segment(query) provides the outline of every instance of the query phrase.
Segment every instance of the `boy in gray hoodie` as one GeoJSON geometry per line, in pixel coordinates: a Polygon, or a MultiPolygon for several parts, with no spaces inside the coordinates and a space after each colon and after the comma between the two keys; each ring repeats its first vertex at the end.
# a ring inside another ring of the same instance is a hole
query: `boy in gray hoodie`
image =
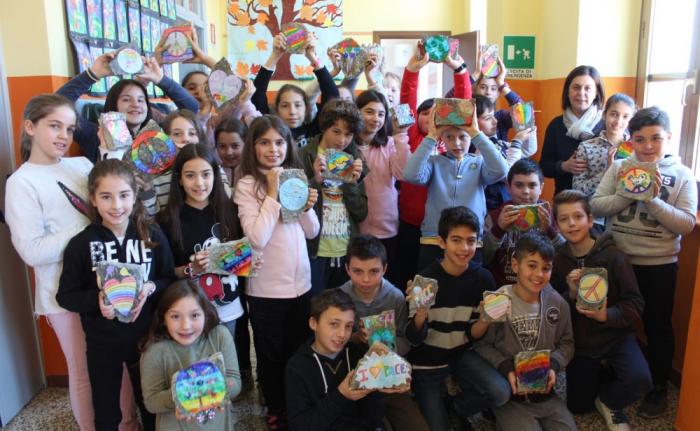
{"type": "Polygon", "coordinates": [[[511,313],[507,320],[501,323],[491,323],[485,335],[476,345],[476,351],[509,380],[514,395],[508,403],[493,410],[498,428],[505,431],[566,430],[577,430],[576,425],[564,402],[551,391],[556,381],[556,373],[563,370],[574,355],[574,342],[568,303],[549,285],[554,255],[554,249],[550,241],[539,232],[531,231],[522,236],[517,242],[511,264],[517,277],[516,284],[500,287],[499,292],[507,293],[511,298],[511,313]],[[547,392],[542,394],[516,395],[515,357],[519,352],[550,349],[550,369],[548,373],[547,392]]]}
{"type": "Polygon", "coordinates": [[[631,199],[617,194],[617,177],[622,165],[622,160],[615,161],[605,174],[591,202],[594,217],[607,217],[607,226],[619,248],[629,256],[646,306],[642,316],[648,347],[648,358],[654,386],[653,390],[647,394],[638,411],[639,416],[650,418],[661,416],[666,408],[666,383],[670,371],[674,348],[674,336],[671,319],[673,309],[678,267],[677,261],[683,235],[690,233],[695,226],[697,206],[697,190],[696,181],[690,169],[682,164],[677,156],[665,156],[665,148],[671,137],[669,116],[657,107],[640,109],[629,122],[629,128],[634,153],[628,160],[657,163],[658,170],[654,185],[654,198],[645,202],[631,199]]]}

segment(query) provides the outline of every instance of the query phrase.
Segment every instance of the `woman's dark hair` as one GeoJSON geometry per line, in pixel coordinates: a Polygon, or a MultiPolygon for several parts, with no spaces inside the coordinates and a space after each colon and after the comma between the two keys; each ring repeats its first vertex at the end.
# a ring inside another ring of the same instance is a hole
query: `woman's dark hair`
{"type": "Polygon", "coordinates": [[[171,112],[166,116],[162,123],[162,127],[165,133],[169,135],[171,134],[171,129],[172,123],[175,119],[180,118],[184,118],[190,122],[195,129],[198,136],[199,144],[207,145],[207,137],[199,123],[196,116],[192,111],[185,109],[179,109],[171,112]]]}
{"type": "Polygon", "coordinates": [[[311,111],[309,98],[307,94],[299,87],[295,85],[291,84],[284,84],[278,91],[275,100],[275,111],[278,112],[278,108],[281,101],[281,98],[285,93],[290,91],[296,93],[301,96],[305,106],[305,115],[303,123],[306,124],[311,121],[311,111]]]}
{"type": "Polygon", "coordinates": [[[605,93],[603,84],[599,73],[594,66],[581,65],[573,69],[567,76],[563,87],[562,96],[562,109],[565,110],[571,106],[568,94],[569,92],[569,88],[576,77],[586,75],[591,77],[595,83],[596,89],[596,97],[592,103],[602,110],[605,99],[605,93]]]}
{"type": "Polygon", "coordinates": [[[191,280],[184,279],[175,282],[168,286],[162,294],[157,304],[151,323],[147,338],[144,341],[141,346],[141,352],[146,351],[151,345],[164,340],[172,340],[166,325],[166,314],[173,306],[178,301],[187,297],[193,297],[202,309],[204,314],[204,324],[202,334],[205,338],[219,323],[219,318],[215,308],[206,297],[199,287],[191,280]]]}
{"type": "MultiPolygon", "coordinates": [[[[133,168],[126,162],[116,159],[106,159],[108,160],[98,161],[88,175],[88,191],[91,199],[98,199],[96,193],[100,180],[105,177],[111,175],[120,177],[128,183],[133,192],[135,200],[130,219],[135,225],[140,239],[145,243],[146,247],[151,248],[155,248],[158,244],[151,241],[149,231],[152,222],[147,216],[144,206],[138,196],[139,189],[133,168]]],[[[94,223],[102,223],[102,219],[95,206],[90,203],[89,208],[89,218],[94,223]]]]}
{"type": "MultiPolygon", "coordinates": [[[[34,125],[39,121],[52,113],[57,107],[65,106],[71,109],[75,114],[77,126],[78,113],[75,108],[75,104],[63,96],[58,94],[41,94],[30,99],[25,106],[23,115],[23,119],[31,121],[34,125]]],[[[32,137],[22,128],[20,143],[21,141],[20,149],[21,161],[26,162],[30,157],[32,145],[32,137]]]]}
{"type": "Polygon", "coordinates": [[[290,168],[303,169],[290,130],[283,120],[276,116],[267,114],[257,118],[252,122],[247,131],[239,168],[241,177],[248,175],[253,176],[258,186],[258,190],[262,190],[266,185],[266,177],[258,168],[258,162],[256,154],[255,145],[256,141],[270,129],[274,129],[280,134],[287,144],[285,159],[280,166],[286,169],[290,168]]]}
{"type": "Polygon", "coordinates": [[[208,78],[208,74],[202,71],[196,70],[190,72],[185,75],[181,82],[182,87],[184,88],[192,77],[198,74],[204,75],[204,76],[208,78]]]}
{"type": "Polygon", "coordinates": [[[112,86],[106,96],[104,106],[103,112],[118,112],[118,100],[124,90],[130,86],[136,86],[142,90],[145,100],[147,112],[145,120],[139,125],[139,129],[145,125],[152,117],[152,111],[146,87],[138,81],[131,79],[123,79],[112,86]]]}
{"type": "Polygon", "coordinates": [[[392,135],[392,125],[390,113],[388,106],[388,103],[384,95],[374,90],[368,90],[363,92],[357,97],[356,102],[357,108],[361,110],[366,105],[373,102],[381,103],[385,110],[384,124],[375,135],[374,138],[370,144],[377,147],[386,145],[388,141],[388,137],[392,135]]]}
{"type": "Polygon", "coordinates": [[[245,135],[247,130],[245,124],[241,121],[237,119],[231,118],[227,118],[222,121],[215,127],[214,134],[214,146],[218,141],[218,135],[221,133],[235,133],[239,135],[241,139],[245,139],[245,135]]]}
{"type": "Polygon", "coordinates": [[[171,247],[185,253],[184,247],[180,214],[185,204],[186,194],[180,182],[185,163],[194,159],[201,159],[205,161],[211,166],[214,178],[213,185],[209,198],[209,204],[215,217],[215,221],[221,225],[222,238],[218,238],[223,242],[240,238],[241,232],[237,208],[231,199],[226,194],[219,164],[216,158],[214,149],[202,144],[187,144],[179,152],[172,167],[172,177],[167,206],[158,217],[170,228],[169,237],[171,241],[171,247]]]}

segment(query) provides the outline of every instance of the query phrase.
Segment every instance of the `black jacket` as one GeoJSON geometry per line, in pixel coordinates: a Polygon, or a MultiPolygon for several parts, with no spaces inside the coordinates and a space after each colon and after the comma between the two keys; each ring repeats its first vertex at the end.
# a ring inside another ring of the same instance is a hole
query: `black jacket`
{"type": "Polygon", "coordinates": [[[130,223],[121,245],[111,230],[99,224],[91,224],[70,240],[64,253],[63,268],[56,297],[58,303],[67,310],[79,313],[88,344],[94,346],[133,346],[147,333],[159,294],[174,280],[173,259],[168,242],[161,230],[156,225],[150,228],[151,240],[159,244],[156,248],[148,249],[139,237],[134,225],[130,223]],[[103,317],[99,309],[98,298],[99,291],[95,269],[97,263],[106,260],[127,263],[147,264],[148,279],[156,284],[156,292],[149,297],[136,321],[131,323],[123,323],[115,319],[109,320],[103,317]]]}
{"type": "Polygon", "coordinates": [[[285,376],[286,397],[288,418],[291,431],[325,431],[329,430],[346,431],[374,430],[381,424],[383,413],[383,394],[375,392],[356,402],[346,399],[337,388],[350,370],[355,367],[364,352],[351,343],[333,359],[315,353],[309,343],[304,343],[290,359],[287,364],[285,376]],[[328,386],[326,391],[324,383],[324,377],[328,386]]]}
{"type": "Polygon", "coordinates": [[[575,343],[576,355],[595,357],[605,354],[612,345],[628,334],[633,332],[635,324],[641,317],[644,306],[644,301],[639,291],[635,274],[626,254],[619,250],[610,234],[606,233],[597,238],[594,246],[583,259],[583,267],[605,268],[608,274],[607,319],[606,323],[600,323],[577,312],[575,306],[576,298],[570,298],[566,277],[572,270],[579,268],[578,258],[574,257],[567,242],[558,247],[553,264],[551,284],[570,304],[575,343]]]}

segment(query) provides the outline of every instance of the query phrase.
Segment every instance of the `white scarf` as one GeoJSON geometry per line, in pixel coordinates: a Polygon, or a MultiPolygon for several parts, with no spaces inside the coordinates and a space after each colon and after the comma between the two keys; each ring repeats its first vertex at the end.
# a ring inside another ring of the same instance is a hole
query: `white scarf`
{"type": "Polygon", "coordinates": [[[593,130],[602,118],[602,111],[593,103],[580,118],[576,116],[570,108],[566,108],[563,117],[564,124],[567,129],[567,136],[579,140],[586,140],[595,136],[593,130]]]}

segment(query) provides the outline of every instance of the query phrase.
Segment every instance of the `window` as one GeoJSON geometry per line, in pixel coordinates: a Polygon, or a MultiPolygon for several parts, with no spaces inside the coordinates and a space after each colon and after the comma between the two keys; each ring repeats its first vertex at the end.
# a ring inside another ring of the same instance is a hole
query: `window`
{"type": "Polygon", "coordinates": [[[638,72],[637,101],[642,106],[656,105],[668,112],[670,116],[673,136],[672,145],[668,152],[680,156],[683,162],[693,170],[696,176],[700,181],[700,134],[698,128],[698,114],[700,54],[700,10],[697,0],[678,0],[670,4],[656,0],[645,0],[643,8],[638,72]]]}

